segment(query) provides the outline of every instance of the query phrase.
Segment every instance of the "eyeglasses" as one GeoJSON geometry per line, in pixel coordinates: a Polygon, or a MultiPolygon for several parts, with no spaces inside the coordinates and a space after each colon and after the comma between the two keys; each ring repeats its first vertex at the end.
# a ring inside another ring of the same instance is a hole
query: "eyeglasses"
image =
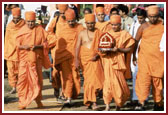
{"type": "Polygon", "coordinates": [[[154,16],[148,16],[148,18],[156,18],[154,19],[158,18],[158,15],[154,16]]]}
{"type": "Polygon", "coordinates": [[[110,24],[113,26],[120,26],[122,24],[110,24]]]}
{"type": "Polygon", "coordinates": [[[68,23],[74,23],[76,21],[74,20],[67,20],[68,23]]]}
{"type": "Polygon", "coordinates": [[[61,14],[66,14],[64,13],[58,13],[61,14]]]}
{"type": "Polygon", "coordinates": [[[95,24],[95,22],[86,22],[86,24],[95,24]]]}

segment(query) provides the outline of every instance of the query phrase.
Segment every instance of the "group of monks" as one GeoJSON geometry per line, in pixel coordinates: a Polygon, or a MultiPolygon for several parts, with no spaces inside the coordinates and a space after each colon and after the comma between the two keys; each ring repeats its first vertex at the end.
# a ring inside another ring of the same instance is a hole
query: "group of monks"
{"type": "MultiPolygon", "coordinates": [[[[139,41],[141,38],[138,61],[138,72],[136,82],[136,93],[142,107],[144,106],[144,102],[150,93],[150,87],[152,86],[153,99],[157,107],[163,107],[163,84],[164,62],[163,54],[159,50],[159,45],[164,29],[162,22],[158,20],[158,14],[159,8],[156,6],[150,6],[147,11],[149,19],[149,22],[141,25],[135,39],[125,30],[121,30],[121,17],[118,15],[111,15],[109,21],[96,22],[95,15],[91,13],[85,15],[86,29],[81,24],[77,23],[74,10],[68,8],[68,4],[58,4],[57,6],[61,15],[55,17],[48,26],[48,30],[46,32],[41,25],[35,25],[36,14],[32,11],[27,11],[25,14],[25,20],[21,18],[21,12],[20,8],[13,8],[12,10],[13,20],[7,25],[5,37],[5,47],[4,56],[7,61],[9,83],[13,90],[17,90],[19,101],[18,109],[25,109],[34,99],[37,104],[38,109],[43,107],[42,101],[42,88],[43,84],[42,67],[47,68],[53,68],[52,75],[52,85],[56,93],[58,93],[61,87],[62,94],[66,100],[66,103],[71,104],[71,100],[76,98],[80,93],[81,88],[79,71],[82,70],[84,79],[84,104],[89,108],[96,110],[98,109],[96,102],[97,102],[97,96],[103,91],[103,99],[106,106],[105,110],[110,111],[110,104],[113,98],[116,105],[116,110],[120,110],[120,109],[130,97],[130,91],[126,81],[125,72],[127,71],[125,54],[131,52],[129,51],[134,50],[134,62],[136,62],[135,52],[139,41]],[[115,45],[111,51],[99,50],[99,39],[105,32],[109,33],[116,41],[115,45]],[[48,54],[50,49],[53,63],[50,62],[48,54]]],[[[96,9],[96,16],[100,16],[104,14],[104,10],[101,6],[96,9]]]]}

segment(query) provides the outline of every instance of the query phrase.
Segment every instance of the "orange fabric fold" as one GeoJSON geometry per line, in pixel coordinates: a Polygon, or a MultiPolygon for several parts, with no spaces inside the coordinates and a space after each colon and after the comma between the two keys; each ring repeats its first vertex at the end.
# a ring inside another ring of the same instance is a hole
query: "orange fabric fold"
{"type": "Polygon", "coordinates": [[[112,29],[111,25],[109,21],[104,21],[106,22],[96,22],[96,23],[95,27],[101,31],[104,32],[110,31],[108,30],[112,29]]]}
{"type": "Polygon", "coordinates": [[[18,61],[18,58],[16,50],[16,37],[20,28],[25,24],[25,22],[22,18],[17,24],[13,23],[13,21],[10,22],[7,26],[5,36],[5,40],[4,53],[4,57],[6,60],[17,61],[18,61]]]}
{"type": "Polygon", "coordinates": [[[75,24],[77,25],[73,28],[71,28],[67,25],[65,29],[59,33],[60,35],[58,39],[58,43],[56,47],[55,64],[59,64],[61,65],[62,77],[62,83],[63,91],[66,97],[71,96],[72,98],[76,98],[79,95],[80,91],[80,78],[79,74],[75,71],[74,63],[74,59],[76,44],[79,32],[83,30],[83,26],[79,24],[75,24]],[[65,85],[64,84],[68,82],[70,83],[65,85]]]}
{"type": "Polygon", "coordinates": [[[17,81],[18,77],[18,66],[19,62],[17,61],[13,61],[7,60],[7,64],[8,74],[8,81],[10,86],[12,87],[16,87],[17,83],[18,79],[17,81]]]}
{"type": "MultiPolygon", "coordinates": [[[[110,104],[110,103],[112,100],[114,98],[116,105],[121,107],[128,99],[130,95],[130,92],[124,76],[124,71],[127,69],[125,64],[125,60],[124,53],[116,52],[118,53],[113,53],[106,55],[102,57],[101,57],[104,70],[104,74],[105,78],[103,89],[103,98],[105,102],[105,104],[110,104]]],[[[113,30],[109,30],[111,31],[107,31],[114,37],[116,41],[116,47],[119,48],[126,48],[130,47],[134,44],[134,40],[130,34],[124,30],[118,31],[120,32],[114,32],[113,30]]]]}
{"type": "MultiPolygon", "coordinates": [[[[88,106],[90,105],[90,102],[96,102],[96,93],[98,93],[98,91],[102,90],[103,86],[104,79],[104,75],[103,70],[100,59],[97,61],[91,61],[91,59],[92,59],[94,55],[94,51],[91,49],[86,48],[88,47],[82,46],[81,45],[80,55],[82,67],[84,79],[84,104],[88,106]]],[[[96,37],[95,39],[97,39],[96,37]]]]}
{"type": "Polygon", "coordinates": [[[84,104],[88,106],[90,105],[90,102],[96,102],[96,93],[99,93],[96,91],[100,91],[103,87],[104,77],[103,70],[100,59],[96,61],[91,61],[91,60],[98,52],[98,38],[101,36],[102,32],[97,29],[96,29],[94,33],[94,39],[93,39],[91,48],[89,50],[87,47],[83,46],[81,46],[80,51],[80,55],[82,68],[84,79],[84,104]]]}
{"type": "Polygon", "coordinates": [[[135,86],[136,93],[140,102],[141,102],[145,101],[148,96],[150,92],[150,88],[152,84],[152,86],[154,90],[153,91],[154,102],[158,102],[162,101],[163,93],[163,86],[164,68],[164,58],[161,52],[160,51],[159,45],[164,31],[164,27],[162,24],[162,22],[159,22],[159,23],[155,25],[151,25],[143,31],[141,42],[138,55],[138,70],[136,82],[136,88],[135,86]]]}
{"type": "MultiPolygon", "coordinates": [[[[46,50],[46,46],[44,46],[43,49],[35,49],[35,51],[20,50],[17,48],[18,49],[19,61],[19,71],[17,88],[18,92],[19,102],[19,106],[23,107],[27,107],[33,100],[36,100],[38,103],[42,98],[42,88],[43,84],[42,67],[44,63],[44,58],[49,55],[45,55],[44,52],[45,48],[46,50]]],[[[48,35],[45,31],[41,26],[37,26],[32,29],[29,29],[25,24],[19,31],[18,35],[16,39],[17,43],[17,47],[19,47],[21,45],[26,45],[30,46],[39,45],[43,45],[46,41],[48,35]]],[[[49,65],[47,67],[51,66],[51,64],[52,63],[48,62],[49,65]]]]}
{"type": "MultiPolygon", "coordinates": [[[[71,28],[66,24],[65,23],[67,22],[62,22],[62,24],[64,24],[63,28],[61,25],[61,19],[60,22],[58,20],[58,28],[56,32],[57,40],[56,45],[54,50],[53,50],[55,55],[53,57],[54,61],[54,65],[58,65],[61,67],[59,67],[61,71],[61,77],[62,89],[65,96],[68,97],[76,98],[79,95],[80,91],[80,78],[78,74],[75,70],[74,65],[74,61],[75,49],[78,36],[79,33],[82,29],[83,31],[83,26],[79,24],[75,24],[77,25],[73,28],[71,28]],[[57,31],[59,32],[57,35],[57,31]]],[[[53,74],[56,75],[52,77],[56,77],[57,71],[58,70],[54,69],[53,74]]],[[[52,85],[58,87],[60,87],[55,84],[52,85]]]]}
{"type": "Polygon", "coordinates": [[[58,64],[67,59],[74,58],[75,53],[75,49],[78,36],[79,32],[83,30],[83,26],[79,24],[77,24],[74,28],[70,28],[67,24],[65,27],[66,28],[62,28],[65,30],[59,31],[59,36],[57,40],[56,48],[55,57],[55,64],[58,64]]]}
{"type": "MultiPolygon", "coordinates": [[[[133,49],[132,50],[131,52],[125,54],[125,64],[126,64],[126,67],[127,68],[125,72],[124,75],[126,79],[129,79],[132,78],[132,75],[131,75],[131,68],[130,68],[130,63],[131,63],[131,54],[133,53],[133,49]]],[[[133,48],[133,47],[132,47],[133,48]]]]}
{"type": "Polygon", "coordinates": [[[163,27],[162,22],[161,22],[154,26],[152,25],[143,31],[142,41],[140,45],[140,48],[138,56],[138,66],[139,72],[144,72],[149,73],[149,75],[157,77],[162,78],[164,73],[164,57],[160,54],[163,54],[160,52],[159,45],[161,39],[164,31],[164,25],[163,27]],[[147,64],[149,66],[143,66],[147,64]]]}
{"type": "MultiPolygon", "coordinates": [[[[59,89],[61,86],[61,76],[60,71],[58,71],[55,67],[56,59],[55,61],[56,53],[56,48],[58,51],[58,46],[55,44],[59,44],[60,40],[59,42],[57,41],[60,35],[61,35],[60,32],[63,31],[64,31],[64,29],[68,26],[65,20],[61,17],[56,16],[51,22],[49,26],[47,31],[49,34],[49,36],[47,40],[49,44],[49,46],[51,49],[51,54],[53,61],[53,65],[52,80],[53,80],[52,85],[54,88],[59,89]],[[54,29],[56,25],[56,30],[54,30],[54,29]],[[57,20],[57,24],[56,22],[57,20]]],[[[63,56],[62,55],[62,54],[58,56],[65,57],[63,56]]]]}
{"type": "Polygon", "coordinates": [[[58,17],[56,16],[51,22],[48,28],[47,33],[48,31],[50,38],[49,36],[47,40],[48,42],[50,47],[54,47],[51,49],[51,54],[53,61],[54,64],[55,62],[55,57],[56,53],[55,55],[56,49],[58,49],[58,44],[60,44],[60,41],[57,41],[59,37],[60,36],[62,31],[64,31],[64,29],[68,26],[65,20],[60,17],[59,18],[57,24],[56,21],[58,17]],[[56,30],[54,31],[55,26],[56,26],[56,30]]]}
{"type": "Polygon", "coordinates": [[[7,25],[6,29],[5,40],[4,55],[5,60],[7,60],[8,76],[8,81],[10,86],[12,87],[16,87],[18,74],[18,57],[16,49],[16,37],[20,28],[23,26],[24,26],[25,22],[22,18],[17,24],[13,23],[13,21],[12,21],[7,25]]]}

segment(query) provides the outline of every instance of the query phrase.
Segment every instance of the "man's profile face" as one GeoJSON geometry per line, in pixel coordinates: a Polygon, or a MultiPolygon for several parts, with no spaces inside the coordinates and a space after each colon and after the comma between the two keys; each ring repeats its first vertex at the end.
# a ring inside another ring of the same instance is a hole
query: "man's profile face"
{"type": "Polygon", "coordinates": [[[105,14],[102,12],[103,13],[99,12],[98,11],[97,15],[96,15],[99,22],[104,22],[105,14]]]}
{"type": "Polygon", "coordinates": [[[143,16],[137,16],[139,24],[140,23],[141,24],[145,22],[145,17],[143,16]]]}
{"type": "Polygon", "coordinates": [[[110,15],[118,15],[117,11],[113,11],[110,15]]]}
{"type": "Polygon", "coordinates": [[[91,31],[94,30],[95,26],[95,22],[88,22],[90,21],[86,22],[87,29],[91,31]]]}
{"type": "Polygon", "coordinates": [[[33,29],[35,26],[35,20],[26,20],[26,23],[29,29],[33,29]]]}
{"type": "Polygon", "coordinates": [[[148,14],[148,18],[150,23],[152,24],[156,24],[158,22],[159,16],[158,14],[148,14]]]}
{"type": "Polygon", "coordinates": [[[13,17],[12,21],[16,24],[21,20],[21,16],[13,16],[13,17]]]}
{"type": "Polygon", "coordinates": [[[123,17],[125,13],[123,12],[121,11],[123,10],[119,10],[119,14],[122,18],[123,17]]]}
{"type": "Polygon", "coordinates": [[[116,32],[120,31],[121,27],[121,24],[119,23],[115,24],[111,23],[112,28],[114,32],[116,32]]]}
{"type": "Polygon", "coordinates": [[[76,21],[75,19],[71,20],[67,20],[67,22],[70,28],[71,26],[71,28],[75,27],[76,21]]]}

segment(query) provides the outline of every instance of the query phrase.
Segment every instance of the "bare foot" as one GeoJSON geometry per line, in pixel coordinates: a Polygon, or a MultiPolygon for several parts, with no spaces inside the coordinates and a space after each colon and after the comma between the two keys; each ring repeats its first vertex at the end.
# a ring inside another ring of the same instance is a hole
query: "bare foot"
{"type": "Polygon", "coordinates": [[[16,92],[16,88],[13,87],[11,91],[10,90],[10,94],[15,94],[16,92]]]}
{"type": "Polygon", "coordinates": [[[98,110],[98,106],[96,105],[92,105],[92,110],[98,110]]]}
{"type": "Polygon", "coordinates": [[[37,108],[39,108],[39,109],[44,107],[41,101],[37,103],[37,108]]]}
{"type": "Polygon", "coordinates": [[[110,108],[108,107],[106,107],[104,111],[110,111],[110,108]]]}
{"type": "Polygon", "coordinates": [[[26,109],[26,107],[20,106],[18,106],[18,109],[21,110],[26,109]]]}

